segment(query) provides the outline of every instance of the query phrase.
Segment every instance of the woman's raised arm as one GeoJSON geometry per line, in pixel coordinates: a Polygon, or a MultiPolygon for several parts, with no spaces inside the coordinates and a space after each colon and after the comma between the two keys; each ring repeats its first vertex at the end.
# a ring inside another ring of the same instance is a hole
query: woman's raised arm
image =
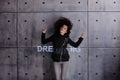
{"type": "Polygon", "coordinates": [[[53,40],[53,35],[49,36],[51,37],[45,38],[46,30],[46,28],[44,26],[42,29],[41,39],[41,43],[44,44],[45,44],[53,40]]]}
{"type": "Polygon", "coordinates": [[[85,37],[85,33],[82,33],[81,37],[79,38],[77,42],[72,41],[69,37],[68,40],[68,42],[71,46],[76,47],[78,47],[81,43],[85,37]]]}

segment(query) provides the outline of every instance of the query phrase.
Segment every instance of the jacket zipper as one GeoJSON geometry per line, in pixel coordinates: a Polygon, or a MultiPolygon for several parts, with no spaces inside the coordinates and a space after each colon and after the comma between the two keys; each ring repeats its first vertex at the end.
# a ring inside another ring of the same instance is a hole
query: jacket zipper
{"type": "Polygon", "coordinates": [[[62,59],[63,50],[63,46],[65,42],[66,38],[65,38],[64,42],[61,48],[62,48],[60,58],[60,63],[62,59]]]}
{"type": "Polygon", "coordinates": [[[63,47],[61,51],[60,62],[62,61],[62,57],[63,49],[63,47]]]}

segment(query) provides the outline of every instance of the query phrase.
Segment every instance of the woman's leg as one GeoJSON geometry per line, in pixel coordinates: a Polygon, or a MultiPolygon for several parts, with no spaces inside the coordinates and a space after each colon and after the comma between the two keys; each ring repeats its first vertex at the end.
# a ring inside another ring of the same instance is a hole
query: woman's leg
{"type": "Polygon", "coordinates": [[[60,79],[61,75],[61,63],[59,62],[54,62],[54,66],[55,70],[56,80],[61,80],[61,77],[60,79]]]}
{"type": "Polygon", "coordinates": [[[62,71],[61,69],[62,73],[62,80],[67,80],[67,76],[66,78],[67,74],[67,71],[69,62],[67,61],[68,62],[63,62],[62,65],[62,69],[61,67],[62,71]]]}

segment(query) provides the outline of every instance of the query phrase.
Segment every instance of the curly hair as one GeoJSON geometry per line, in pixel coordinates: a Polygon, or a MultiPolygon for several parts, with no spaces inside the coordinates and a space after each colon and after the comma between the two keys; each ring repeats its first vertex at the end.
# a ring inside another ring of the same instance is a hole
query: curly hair
{"type": "Polygon", "coordinates": [[[67,33],[63,34],[67,37],[69,37],[70,33],[70,29],[71,30],[73,25],[71,21],[67,18],[63,17],[60,17],[54,24],[54,29],[55,29],[54,33],[57,34],[55,33],[60,33],[60,28],[64,25],[68,26],[67,27],[67,33]]]}

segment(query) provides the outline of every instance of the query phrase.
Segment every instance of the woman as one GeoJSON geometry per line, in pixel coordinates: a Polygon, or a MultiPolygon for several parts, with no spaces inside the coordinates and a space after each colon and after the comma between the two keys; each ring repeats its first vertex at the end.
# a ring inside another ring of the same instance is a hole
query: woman
{"type": "Polygon", "coordinates": [[[70,34],[70,30],[71,30],[73,25],[69,19],[64,17],[60,17],[54,24],[54,30],[55,28],[54,34],[49,37],[50,38],[45,38],[46,28],[43,27],[42,29],[41,42],[43,44],[47,44],[45,43],[52,42],[53,44],[53,49],[52,58],[54,62],[54,66],[56,75],[56,80],[66,80],[66,75],[68,66],[68,62],[70,57],[66,48],[67,48],[67,44],[69,44],[74,47],[78,47],[85,37],[85,33],[82,33],[81,38],[80,36],[77,42],[72,41],[69,36],[70,34]]]}

